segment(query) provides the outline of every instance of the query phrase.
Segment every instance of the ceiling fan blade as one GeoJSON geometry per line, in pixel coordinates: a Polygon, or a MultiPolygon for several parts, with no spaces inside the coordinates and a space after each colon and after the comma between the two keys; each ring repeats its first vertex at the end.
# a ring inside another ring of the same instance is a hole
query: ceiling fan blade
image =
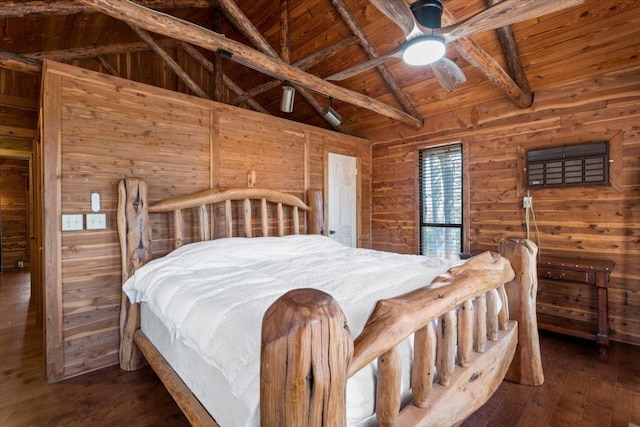
{"type": "Polygon", "coordinates": [[[438,81],[446,92],[450,92],[467,81],[464,73],[455,62],[445,57],[444,57],[430,65],[431,68],[438,81]]]}
{"type": "Polygon", "coordinates": [[[447,42],[464,37],[468,37],[474,34],[506,26],[552,13],[571,7],[582,4],[585,0],[505,0],[490,7],[468,19],[453,25],[434,30],[434,34],[444,36],[447,42]]]}
{"type": "Polygon", "coordinates": [[[325,80],[340,81],[377,66],[392,58],[399,57],[401,56],[403,48],[403,43],[389,52],[377,57],[335,74],[325,77],[325,80]]]}
{"type": "Polygon", "coordinates": [[[404,0],[369,0],[373,5],[391,20],[397,24],[402,30],[406,37],[410,35],[416,26],[413,14],[404,0]]]}

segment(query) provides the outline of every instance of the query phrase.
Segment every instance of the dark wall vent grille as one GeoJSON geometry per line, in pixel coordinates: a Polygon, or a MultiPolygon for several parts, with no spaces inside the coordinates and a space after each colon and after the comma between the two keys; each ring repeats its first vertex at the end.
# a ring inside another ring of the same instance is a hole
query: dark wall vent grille
{"type": "Polygon", "coordinates": [[[604,141],[527,151],[527,188],[561,187],[570,186],[601,185],[608,184],[609,174],[608,142],[604,141]]]}

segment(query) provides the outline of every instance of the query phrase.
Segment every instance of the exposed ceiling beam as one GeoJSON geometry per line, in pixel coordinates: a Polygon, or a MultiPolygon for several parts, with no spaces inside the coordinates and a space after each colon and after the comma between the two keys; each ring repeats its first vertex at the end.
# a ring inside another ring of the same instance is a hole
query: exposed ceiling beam
{"type": "Polygon", "coordinates": [[[365,95],[335,85],[309,74],[278,59],[262,53],[207,29],[163,13],[146,8],[127,0],[75,0],[87,5],[90,5],[112,17],[128,22],[140,28],[190,43],[212,51],[224,50],[234,61],[276,78],[290,81],[322,94],[369,110],[414,127],[419,128],[423,126],[423,121],[415,118],[404,112],[365,95]]]}
{"type": "MultiPolygon", "coordinates": [[[[91,7],[80,3],[74,0],[47,0],[43,1],[37,0],[30,1],[8,0],[0,2],[0,18],[19,17],[36,17],[41,16],[64,15],[83,13],[95,13],[95,10],[91,7]]],[[[211,7],[217,3],[212,0],[137,0],[137,3],[149,8],[158,9],[166,9],[192,7],[193,8],[206,8],[211,7]]]]}
{"type": "Polygon", "coordinates": [[[101,65],[112,75],[117,77],[121,77],[120,73],[102,56],[95,57],[101,65]]]}
{"type": "MultiPolygon", "coordinates": [[[[521,108],[529,107],[532,103],[532,94],[530,90],[526,91],[515,82],[511,77],[492,56],[487,53],[480,45],[470,38],[458,38],[449,43],[455,47],[462,57],[481,72],[485,77],[506,94],[508,98],[521,108]]],[[[455,17],[445,8],[443,7],[442,22],[445,27],[456,23],[455,17]]]]}
{"type": "MultiPolygon", "coordinates": [[[[330,0],[333,6],[349,29],[358,39],[362,48],[370,59],[375,58],[379,56],[369,39],[357,22],[355,18],[343,0],[330,0]]],[[[377,69],[388,89],[406,112],[417,118],[421,118],[410,98],[398,84],[385,64],[379,64],[377,69]]]]}
{"type": "Polygon", "coordinates": [[[0,51],[0,68],[5,68],[14,71],[36,74],[42,73],[42,61],[25,57],[25,56],[2,51],[0,51]]]}
{"type": "MultiPolygon", "coordinates": [[[[240,31],[263,53],[272,57],[280,59],[275,50],[253,24],[239,8],[233,0],[220,0],[220,6],[225,14],[236,27],[240,31]]],[[[292,84],[296,90],[312,107],[322,118],[326,120],[323,114],[324,107],[318,101],[306,88],[294,82],[292,84]]],[[[343,126],[339,125],[334,127],[339,130],[344,132],[343,126]]],[[[290,52],[290,46],[285,48],[287,57],[290,52]]],[[[289,37],[288,33],[284,36],[286,44],[289,37]]],[[[288,65],[288,61],[282,59],[284,63],[288,65]]],[[[286,27],[288,30],[288,23],[286,27]]]]}
{"type": "MultiPolygon", "coordinates": [[[[525,93],[531,92],[530,84],[525,72],[516,38],[511,25],[495,29],[506,61],[507,69],[509,74],[520,88],[522,88],[525,93]]],[[[488,6],[492,6],[502,1],[503,0],[487,0],[488,6]]]]}
{"type": "MultiPolygon", "coordinates": [[[[354,43],[357,39],[353,36],[344,39],[333,45],[312,54],[293,64],[296,67],[305,70],[319,63],[332,57],[338,52],[342,50],[352,43],[354,43]]],[[[254,97],[259,94],[274,88],[281,84],[279,80],[274,80],[255,87],[247,91],[231,100],[231,104],[238,105],[247,100],[254,97]]]]}
{"type": "Polygon", "coordinates": [[[291,63],[290,55],[291,51],[290,26],[290,19],[289,0],[280,0],[280,8],[281,12],[280,23],[280,56],[283,61],[287,63],[291,63]]]}
{"type": "MultiPolygon", "coordinates": [[[[191,56],[212,74],[216,72],[214,63],[210,61],[195,48],[187,43],[183,42],[181,45],[185,52],[191,56]]],[[[243,90],[237,85],[225,74],[223,74],[223,79],[224,85],[228,87],[231,91],[237,95],[243,93],[243,90]]],[[[247,104],[257,111],[267,114],[269,114],[267,110],[254,100],[250,99],[247,100],[247,104]]]]}
{"type": "MultiPolygon", "coordinates": [[[[74,59],[90,58],[109,55],[128,53],[150,51],[151,47],[146,42],[136,42],[134,43],[115,44],[104,46],[93,46],[89,47],[68,49],[40,52],[28,53],[22,54],[27,57],[34,59],[49,59],[57,61],[66,61],[74,59]]],[[[161,40],[157,40],[155,43],[164,49],[170,49],[175,47],[179,42],[172,39],[165,39],[161,40]]]]}
{"type": "Polygon", "coordinates": [[[160,56],[160,57],[193,92],[200,97],[206,99],[211,99],[207,93],[183,70],[177,62],[158,45],[155,42],[151,36],[146,31],[131,24],[129,24],[132,30],[150,46],[154,52],[160,56]]]}

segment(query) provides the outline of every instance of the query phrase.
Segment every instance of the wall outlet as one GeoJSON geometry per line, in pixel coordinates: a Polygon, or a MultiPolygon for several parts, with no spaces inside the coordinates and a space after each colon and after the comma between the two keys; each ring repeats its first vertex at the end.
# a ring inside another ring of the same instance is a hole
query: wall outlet
{"type": "Polygon", "coordinates": [[[18,261],[17,263],[17,267],[21,269],[24,268],[24,262],[22,261],[18,261]]]}
{"type": "Polygon", "coordinates": [[[106,229],[106,214],[102,213],[100,214],[86,214],[86,226],[87,230],[99,230],[106,229]]]}
{"type": "Polygon", "coordinates": [[[523,208],[531,208],[532,206],[532,197],[528,196],[524,196],[523,199],[523,208]]]}
{"type": "Polygon", "coordinates": [[[62,214],[62,231],[74,231],[83,230],[83,214],[62,214]]]}

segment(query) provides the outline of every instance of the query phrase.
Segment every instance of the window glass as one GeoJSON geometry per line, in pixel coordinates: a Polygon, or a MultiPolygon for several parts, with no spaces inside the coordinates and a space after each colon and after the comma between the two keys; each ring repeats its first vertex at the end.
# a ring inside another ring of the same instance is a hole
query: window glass
{"type": "Polygon", "coordinates": [[[448,257],[458,255],[462,250],[462,147],[460,143],[446,146],[425,149],[420,151],[420,192],[421,242],[420,246],[421,254],[438,257],[448,257]]]}

